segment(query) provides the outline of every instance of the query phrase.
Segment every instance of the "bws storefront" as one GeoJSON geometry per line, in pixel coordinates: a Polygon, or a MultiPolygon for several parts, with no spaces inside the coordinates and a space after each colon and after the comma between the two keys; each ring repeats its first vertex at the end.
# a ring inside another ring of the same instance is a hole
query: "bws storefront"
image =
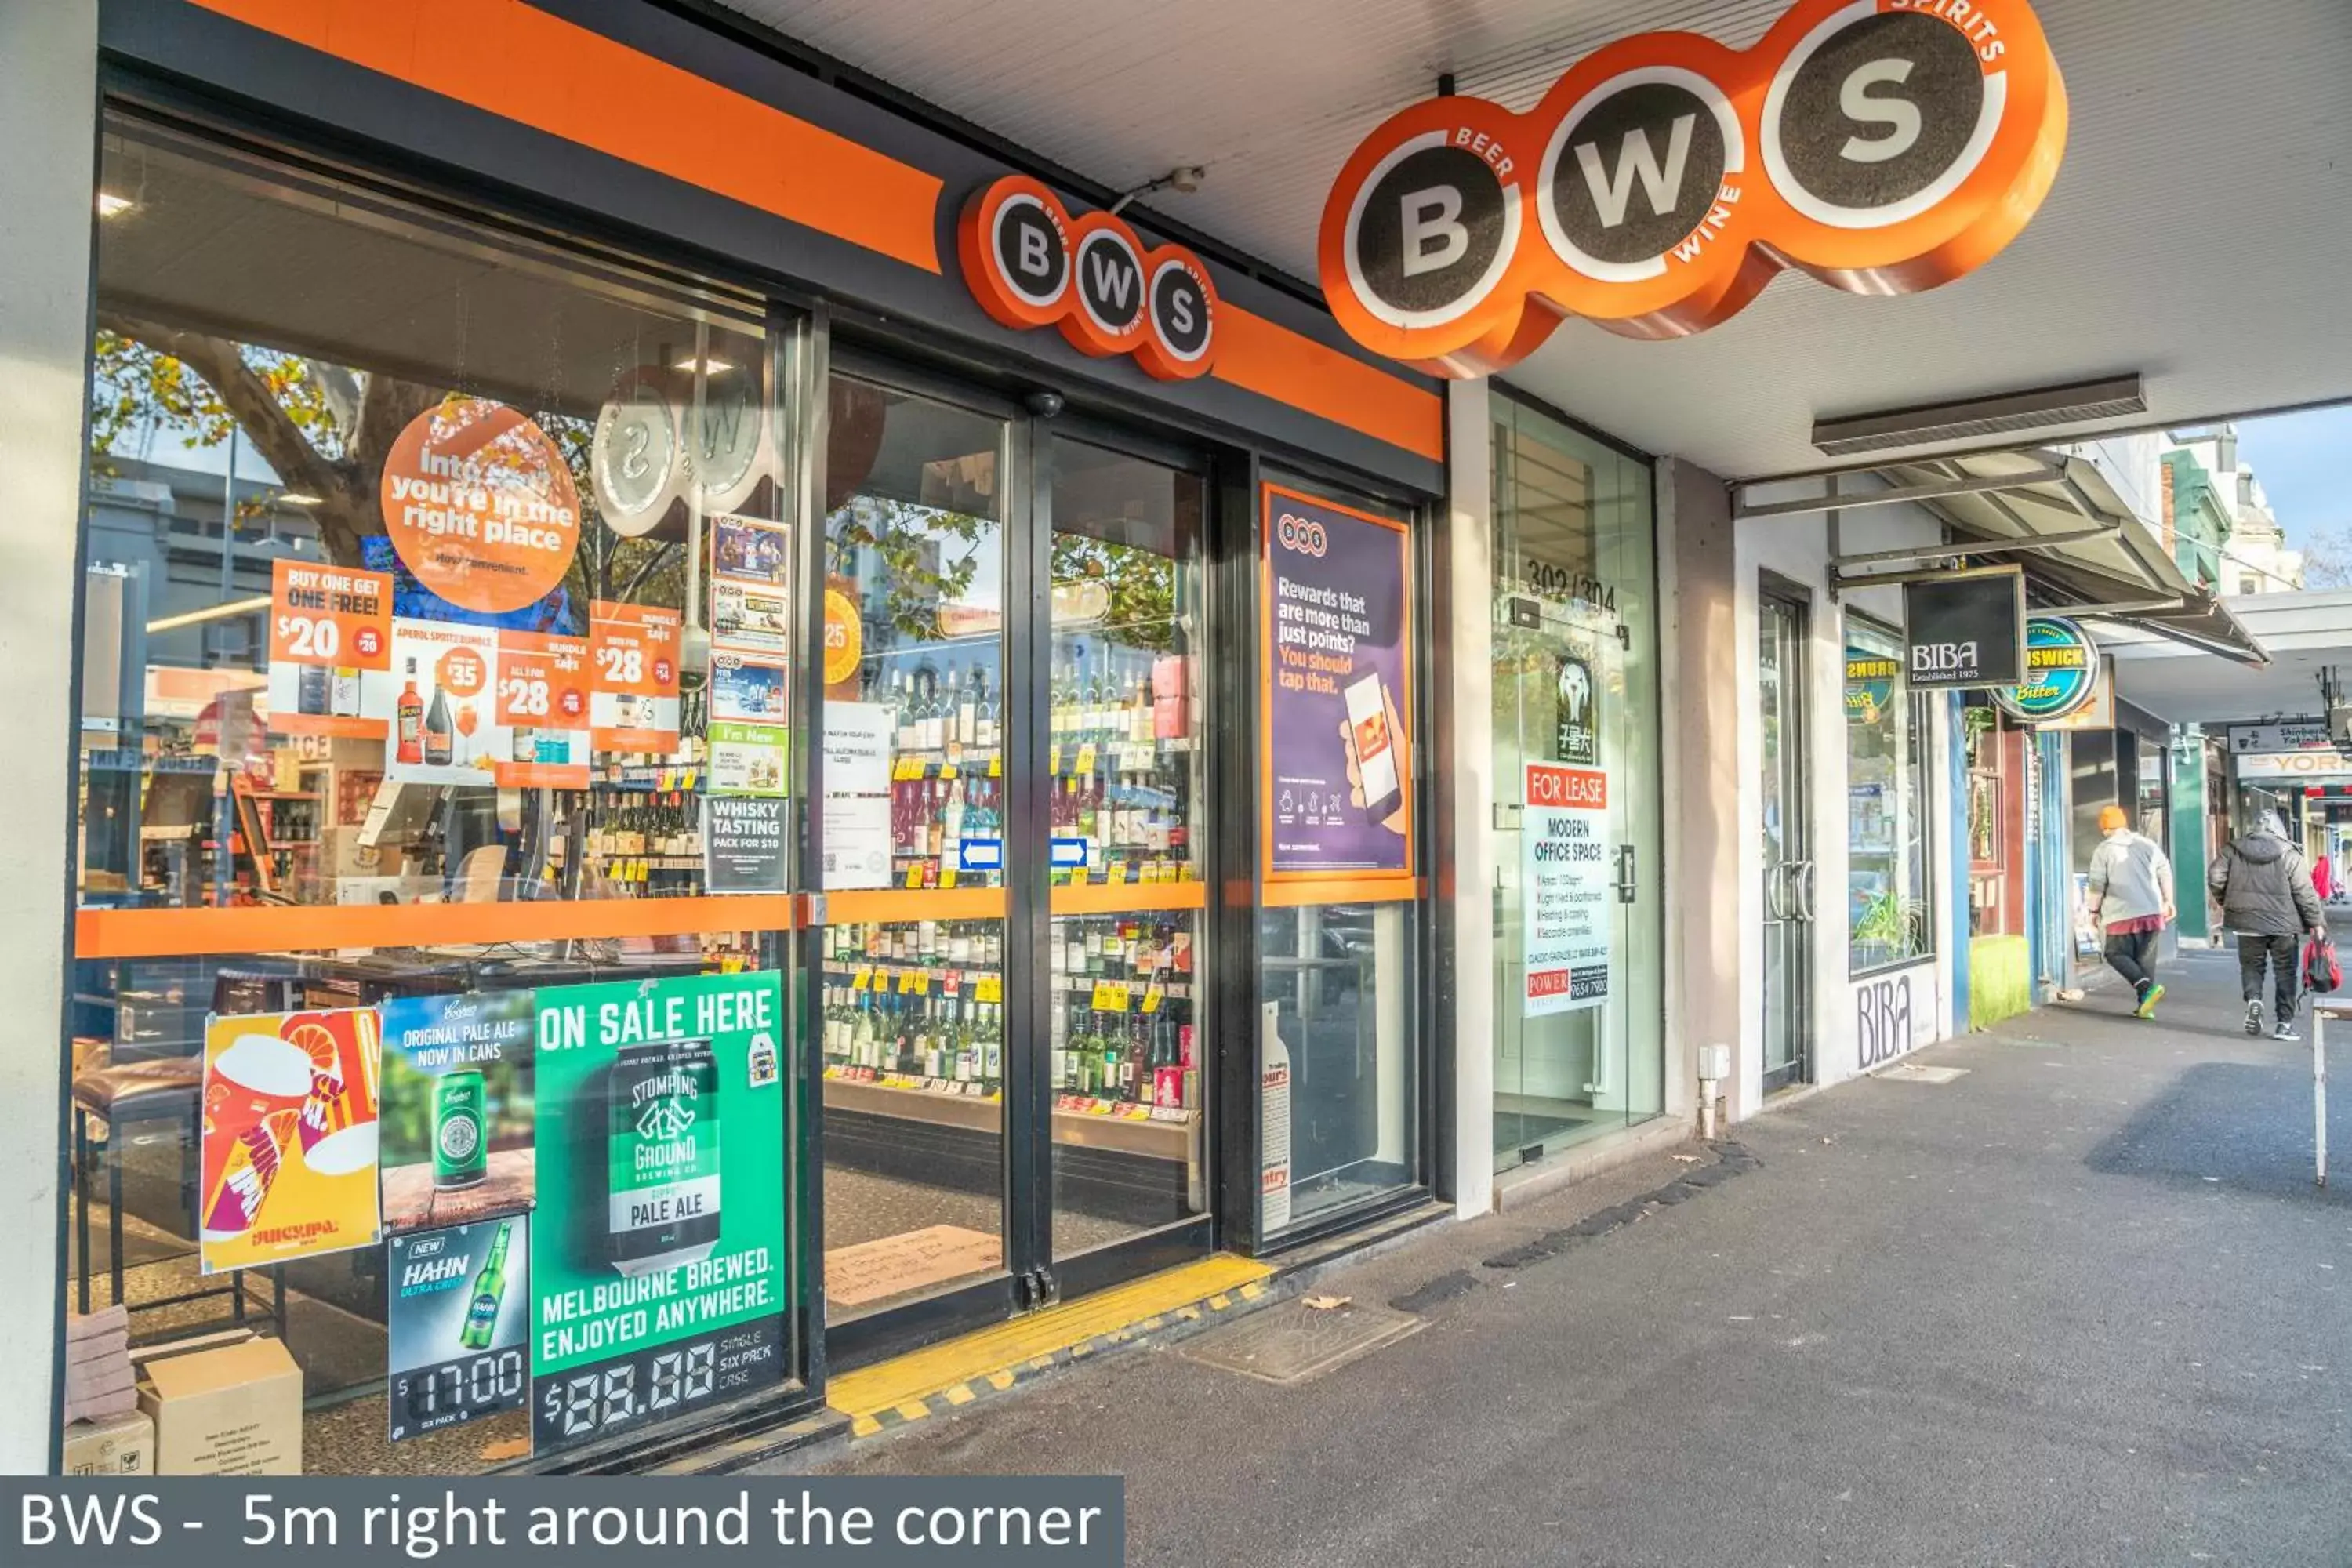
{"type": "Polygon", "coordinates": [[[70,1042],[68,1308],[125,1307],[137,1345],[244,1325],[301,1392],[279,1456],[313,1472],[633,1467],[783,1419],[835,1369],[1223,1249],[1264,1254],[1424,1201],[1434,1181],[1427,1108],[1447,1053],[1429,997],[1426,506],[1443,489],[1443,407],[1432,382],[1375,361],[1308,306],[719,35],[650,7],[484,0],[453,43],[416,1],[107,0],[91,354],[92,489],[132,457],[228,470],[211,515],[158,514],[152,538],[86,530],[70,1042]]]}

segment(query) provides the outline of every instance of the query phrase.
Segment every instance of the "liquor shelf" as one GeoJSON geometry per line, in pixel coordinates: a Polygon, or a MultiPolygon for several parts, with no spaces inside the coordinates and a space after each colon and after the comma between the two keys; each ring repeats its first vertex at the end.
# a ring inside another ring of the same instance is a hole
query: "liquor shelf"
{"type": "MultiPolygon", "coordinates": [[[[1054,1139],[1058,1143],[1173,1162],[1188,1160],[1196,1110],[1160,1111],[1139,1115],[1144,1107],[1097,1100],[1087,1102],[1104,1109],[1091,1111],[1066,1108],[1082,1101],[1065,1096],[1053,1110],[1054,1139]]],[[[917,1120],[939,1126],[994,1134],[1001,1131],[1003,1110],[997,1098],[953,1093],[908,1084],[854,1080],[832,1076],[829,1068],[823,1093],[827,1109],[853,1110],[885,1117],[917,1120]]]]}

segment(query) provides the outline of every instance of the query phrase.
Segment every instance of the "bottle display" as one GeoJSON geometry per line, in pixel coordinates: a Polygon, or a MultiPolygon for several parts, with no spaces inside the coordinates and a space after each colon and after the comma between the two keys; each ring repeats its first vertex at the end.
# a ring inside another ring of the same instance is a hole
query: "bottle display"
{"type": "Polygon", "coordinates": [[[422,726],[422,747],[424,761],[427,765],[446,766],[454,758],[454,728],[450,707],[444,692],[436,681],[431,700],[425,712],[422,726]]]}
{"type": "Polygon", "coordinates": [[[416,660],[413,657],[405,661],[404,684],[396,702],[395,760],[403,763],[422,763],[425,760],[423,738],[425,721],[425,705],[416,685],[416,660]]]}

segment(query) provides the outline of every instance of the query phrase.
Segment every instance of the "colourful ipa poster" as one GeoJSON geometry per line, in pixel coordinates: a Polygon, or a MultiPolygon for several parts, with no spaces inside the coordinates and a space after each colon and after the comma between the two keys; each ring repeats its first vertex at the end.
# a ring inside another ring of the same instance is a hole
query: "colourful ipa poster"
{"type": "Polygon", "coordinates": [[[1403,524],[1270,485],[1265,487],[1262,795],[1267,877],[1403,873],[1412,866],[1408,535],[1403,524]]]}
{"type": "Polygon", "coordinates": [[[207,1019],[203,1079],[201,1268],[206,1274],[369,1246],[378,1238],[379,1040],[375,1010],[352,1010],[215,1016],[207,1019]]]}
{"type": "Polygon", "coordinates": [[[383,1003],[382,1188],[384,1228],[391,1232],[475,1220],[530,1207],[534,1193],[532,1045],[537,1006],[532,991],[516,990],[398,997],[383,1003]]]}
{"type": "Polygon", "coordinates": [[[534,1300],[531,1407],[535,1451],[545,1453],[675,1417],[778,1381],[784,1375],[783,1316],[791,1298],[784,1206],[793,1189],[786,1152],[781,984],[774,971],[547,988],[537,993],[537,1207],[530,1240],[534,1300]]]}

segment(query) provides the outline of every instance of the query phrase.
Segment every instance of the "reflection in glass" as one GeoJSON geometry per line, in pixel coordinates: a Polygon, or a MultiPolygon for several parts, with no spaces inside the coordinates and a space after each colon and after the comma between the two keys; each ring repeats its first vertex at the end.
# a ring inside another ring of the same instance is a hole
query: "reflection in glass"
{"type": "Polygon", "coordinates": [[[1056,913],[1050,924],[1047,1068],[1053,1094],[1054,1249],[1064,1256],[1190,1216],[1204,1208],[1202,1060],[1194,1000],[1201,994],[1202,691],[1198,664],[1203,483],[1196,474],[1059,437],[1051,442],[1053,611],[1048,752],[1054,888],[1090,890],[1085,912],[1056,913]]]}
{"type": "Polygon", "coordinates": [[[997,420],[872,383],[837,375],[831,383],[824,555],[827,642],[824,712],[826,756],[821,833],[824,886],[835,894],[895,889],[887,918],[830,924],[824,958],[824,1245],[829,1321],[860,1317],[1003,1271],[1005,1056],[1003,896],[1003,426],[997,420]]]}
{"type": "Polygon", "coordinates": [[[1903,646],[1899,635],[1849,615],[1846,632],[1845,720],[1848,757],[1849,858],[1847,914],[1850,972],[1854,973],[1925,956],[1933,949],[1933,925],[1927,878],[1928,769],[1927,765],[1930,698],[1906,693],[1899,677],[1903,646]]]}

